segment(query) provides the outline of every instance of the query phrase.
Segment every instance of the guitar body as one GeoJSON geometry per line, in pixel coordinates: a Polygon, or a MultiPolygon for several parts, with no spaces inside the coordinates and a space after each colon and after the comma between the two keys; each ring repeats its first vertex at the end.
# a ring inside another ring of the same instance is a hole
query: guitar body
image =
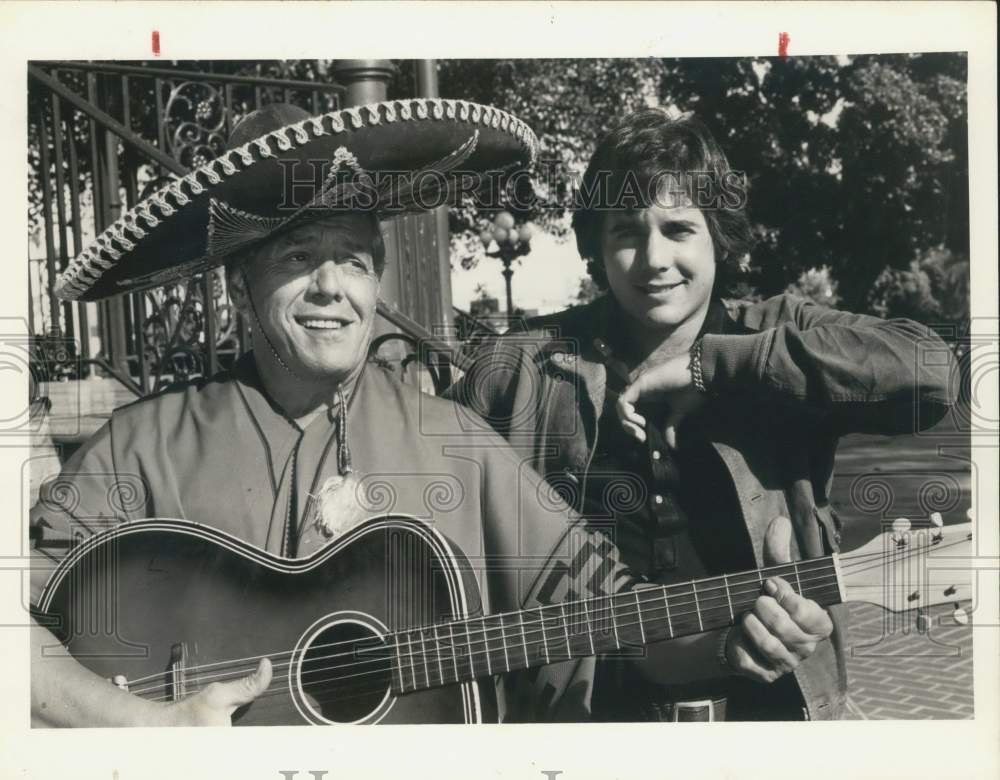
{"type": "Polygon", "coordinates": [[[495,675],[707,631],[736,623],[736,615],[752,609],[766,576],[780,576],[822,606],[862,599],[900,613],[943,603],[957,604],[971,597],[971,529],[966,525],[909,530],[900,524],[859,551],[704,579],[484,616],[472,568],[455,546],[429,526],[407,516],[387,516],[366,521],[308,559],[278,558],[217,530],[184,521],[147,520],[121,525],[75,546],[48,580],[38,605],[43,619],[79,663],[136,695],[160,701],[178,700],[217,682],[240,679],[268,656],[275,673],[268,691],[232,716],[236,725],[253,725],[496,722],[495,675]]]}
{"type": "Polygon", "coordinates": [[[449,685],[396,696],[392,665],[407,654],[382,638],[395,631],[480,614],[481,607],[477,584],[459,551],[435,530],[409,517],[389,516],[368,520],[310,558],[297,560],[276,557],[209,527],[181,521],[149,520],[129,523],[93,537],[76,547],[51,576],[39,605],[54,621],[49,626],[79,662],[108,680],[122,675],[131,693],[163,701],[187,696],[213,682],[235,679],[252,670],[261,656],[271,657],[275,675],[267,693],[233,715],[236,725],[273,725],[359,723],[465,723],[497,721],[495,691],[491,680],[449,685]]]}

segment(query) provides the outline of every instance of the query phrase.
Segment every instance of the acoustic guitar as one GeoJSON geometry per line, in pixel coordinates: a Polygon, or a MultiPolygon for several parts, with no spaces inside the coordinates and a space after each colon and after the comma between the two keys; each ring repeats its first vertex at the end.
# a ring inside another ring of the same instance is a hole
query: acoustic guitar
{"type": "Polygon", "coordinates": [[[408,516],[385,516],[366,521],[311,557],[295,560],[276,557],[215,529],[186,521],[152,519],[123,524],[79,543],[51,574],[39,604],[49,627],[78,662],[136,695],[159,701],[179,700],[211,683],[239,678],[253,670],[262,656],[272,659],[275,676],[266,693],[234,714],[234,724],[251,725],[496,722],[494,676],[569,659],[624,650],[732,624],[753,605],[767,576],[782,576],[799,593],[825,606],[858,599],[898,612],[971,599],[971,524],[890,530],[854,552],[703,579],[498,614],[482,615],[475,572],[458,549],[433,528],[408,516]]]}

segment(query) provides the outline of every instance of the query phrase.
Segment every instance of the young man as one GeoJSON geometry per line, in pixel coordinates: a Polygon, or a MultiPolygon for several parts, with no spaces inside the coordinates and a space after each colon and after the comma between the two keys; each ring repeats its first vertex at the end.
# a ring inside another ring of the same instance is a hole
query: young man
{"type": "MultiPolygon", "coordinates": [[[[217,377],[171,389],[123,408],[66,463],[60,477],[46,485],[30,519],[36,539],[31,601],[37,604],[51,570],[77,539],[119,523],[150,517],[182,519],[206,524],[285,560],[309,556],[373,514],[408,513],[434,526],[472,560],[502,561],[505,566],[476,568],[485,613],[520,608],[549,555],[559,554],[572,522],[564,506],[545,508],[535,500],[539,482],[499,437],[467,434],[453,404],[418,393],[367,361],[385,255],[370,186],[357,178],[378,170],[415,174],[425,168],[485,171],[527,161],[534,153],[534,135],[514,117],[466,103],[408,100],[342,111],[314,118],[285,105],[254,112],[235,129],[228,154],[146,201],[101,236],[60,281],[65,297],[90,299],[141,288],[225,261],[230,294],[254,333],[254,349],[217,377]],[[283,163],[330,160],[319,189],[289,215],[283,163]]],[[[267,657],[249,676],[218,682],[182,700],[158,704],[119,689],[69,657],[50,657],[55,638],[39,625],[33,629],[32,713],[35,724],[57,726],[228,725],[233,714],[279,682],[267,657]]],[[[578,718],[586,716],[588,667],[571,664],[542,673],[545,705],[527,695],[532,717],[578,718]]],[[[501,717],[522,718],[514,702],[502,703],[501,717]]],[[[248,635],[269,630],[263,623],[244,627],[248,635]]]]}
{"type": "MultiPolygon", "coordinates": [[[[950,404],[949,366],[922,358],[926,351],[942,352],[942,343],[929,329],[905,320],[884,320],[830,310],[784,295],[728,313],[718,296],[751,246],[744,196],[724,155],[706,128],[693,118],[673,119],[651,108],[624,117],[598,146],[581,183],[585,203],[573,217],[578,247],[594,279],[608,293],[594,303],[530,322],[526,331],[487,344],[453,396],[486,417],[576,508],[611,535],[636,578],[651,584],[680,582],[825,554],[838,546],[840,529],[828,499],[837,437],[851,432],[902,433],[940,419],[950,404]]],[[[777,577],[734,627],[652,646],[642,659],[600,663],[594,691],[594,718],[616,720],[837,718],[846,694],[843,609],[825,609],[777,577]]]]}

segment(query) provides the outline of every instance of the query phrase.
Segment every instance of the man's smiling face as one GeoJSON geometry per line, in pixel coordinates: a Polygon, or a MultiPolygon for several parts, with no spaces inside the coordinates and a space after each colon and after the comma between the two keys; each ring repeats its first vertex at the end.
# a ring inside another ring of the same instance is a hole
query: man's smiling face
{"type": "Polygon", "coordinates": [[[664,198],[645,209],[611,210],[603,216],[600,235],[603,261],[609,287],[623,310],[648,332],[669,331],[707,311],[715,279],[716,265],[712,238],[702,212],[681,197],[664,198]]]}
{"type": "MultiPolygon", "coordinates": [[[[244,265],[230,272],[234,301],[245,314],[252,306],[261,327],[274,350],[295,376],[307,382],[339,382],[351,375],[365,360],[375,319],[379,282],[373,254],[376,237],[374,220],[363,214],[347,213],[303,224],[263,244],[244,265]]],[[[257,361],[274,359],[265,345],[258,342],[255,351],[257,361]]]]}

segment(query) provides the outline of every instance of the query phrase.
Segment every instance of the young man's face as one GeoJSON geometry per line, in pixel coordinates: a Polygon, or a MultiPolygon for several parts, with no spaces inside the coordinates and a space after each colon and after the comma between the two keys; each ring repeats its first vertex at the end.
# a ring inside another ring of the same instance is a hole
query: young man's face
{"type": "MultiPolygon", "coordinates": [[[[344,214],[306,223],[263,244],[244,265],[231,271],[231,277],[243,275],[245,285],[236,277],[233,297],[242,312],[249,314],[251,300],[260,324],[274,349],[295,376],[307,381],[342,381],[365,361],[375,319],[379,282],[373,256],[376,227],[373,220],[362,214],[344,214]]],[[[265,344],[258,342],[255,349],[256,360],[274,360],[265,344]]]]}
{"type": "Polygon", "coordinates": [[[662,197],[645,209],[608,211],[603,216],[600,236],[603,263],[611,291],[623,309],[641,327],[650,331],[669,331],[707,311],[715,279],[716,265],[713,243],[703,213],[683,199],[662,197]]]}

